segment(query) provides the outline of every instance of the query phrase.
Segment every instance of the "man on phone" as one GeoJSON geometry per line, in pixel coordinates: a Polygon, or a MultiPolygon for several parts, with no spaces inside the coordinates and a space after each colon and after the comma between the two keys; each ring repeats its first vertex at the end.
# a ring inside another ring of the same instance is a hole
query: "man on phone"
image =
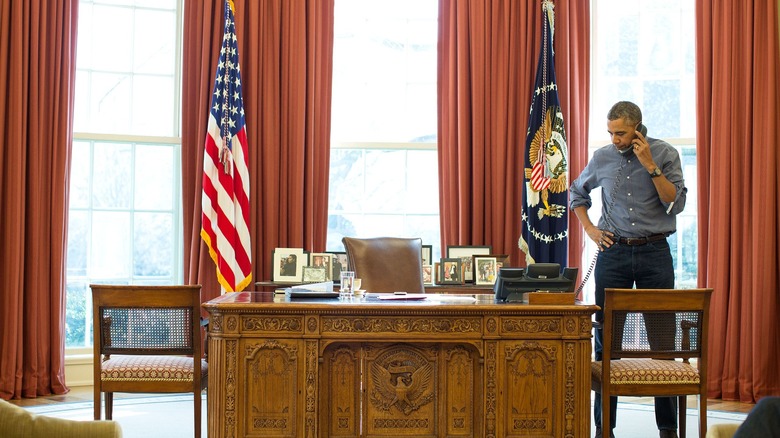
{"type": "MultiPolygon", "coordinates": [[[[599,249],[594,273],[596,305],[604,307],[604,288],[674,288],[674,271],[670,248],[666,238],[676,231],[676,217],[685,207],[687,189],[684,184],[681,162],[677,150],[664,140],[647,137],[640,108],[632,102],[622,101],[614,104],[607,115],[607,126],[612,143],[598,149],[591,160],[570,188],[570,206],[583,226],[586,233],[596,244],[599,249]],[[591,220],[587,212],[592,204],[589,192],[601,186],[602,210],[597,226],[591,220]]],[[[656,421],[662,438],[677,437],[677,406],[675,397],[655,398],[656,421]]],[[[594,408],[596,436],[601,436],[601,396],[597,392],[594,408]]],[[[596,360],[602,360],[602,331],[597,329],[594,335],[596,360]]],[[[617,396],[610,399],[610,428],[614,429],[616,424],[617,396]]],[[[603,322],[603,311],[597,311],[595,320],[603,322]]]]}

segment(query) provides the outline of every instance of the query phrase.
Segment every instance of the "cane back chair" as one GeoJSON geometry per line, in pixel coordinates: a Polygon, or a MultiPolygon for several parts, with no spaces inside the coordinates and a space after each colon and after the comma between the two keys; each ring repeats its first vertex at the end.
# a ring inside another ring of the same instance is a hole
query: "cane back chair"
{"type": "Polygon", "coordinates": [[[201,434],[201,394],[207,385],[208,367],[202,353],[200,285],[163,286],[92,285],[93,311],[94,361],[93,366],[94,388],[94,420],[101,419],[101,394],[105,392],[105,411],[107,419],[112,419],[114,392],[139,393],[194,393],[194,437],[199,438],[201,434]]]}
{"type": "MultiPolygon", "coordinates": [[[[602,393],[602,425],[610,425],[609,396],[633,396],[678,397],[680,437],[685,437],[686,395],[697,394],[699,398],[699,422],[700,437],[704,437],[707,429],[706,405],[707,401],[706,388],[708,325],[709,306],[712,289],[624,289],[606,288],[605,293],[602,361],[593,361],[591,370],[592,390],[602,393]],[[695,358],[695,366],[690,362],[695,358]]],[[[603,437],[609,436],[610,427],[602,427],[603,437]]]]}

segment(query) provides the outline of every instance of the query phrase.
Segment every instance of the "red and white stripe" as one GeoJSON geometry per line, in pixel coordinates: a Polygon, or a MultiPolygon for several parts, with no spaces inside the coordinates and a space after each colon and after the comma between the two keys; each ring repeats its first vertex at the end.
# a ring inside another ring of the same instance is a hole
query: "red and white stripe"
{"type": "Polygon", "coordinates": [[[249,175],[247,162],[248,152],[245,126],[232,139],[232,154],[228,161],[228,173],[220,160],[220,152],[223,146],[223,140],[220,136],[220,128],[212,113],[209,118],[208,132],[205,143],[202,208],[202,227],[201,234],[217,267],[218,279],[225,292],[242,291],[251,281],[251,242],[249,230],[249,175]]]}

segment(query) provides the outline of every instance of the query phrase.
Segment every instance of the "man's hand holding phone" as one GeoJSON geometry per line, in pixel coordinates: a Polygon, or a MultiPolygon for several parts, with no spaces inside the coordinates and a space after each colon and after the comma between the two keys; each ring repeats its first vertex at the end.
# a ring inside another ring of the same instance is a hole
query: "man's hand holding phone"
{"type": "Polygon", "coordinates": [[[646,138],[639,129],[641,122],[635,132],[635,137],[632,143],[635,155],[642,165],[651,173],[657,166],[653,159],[648,142],[647,142],[646,138]]]}

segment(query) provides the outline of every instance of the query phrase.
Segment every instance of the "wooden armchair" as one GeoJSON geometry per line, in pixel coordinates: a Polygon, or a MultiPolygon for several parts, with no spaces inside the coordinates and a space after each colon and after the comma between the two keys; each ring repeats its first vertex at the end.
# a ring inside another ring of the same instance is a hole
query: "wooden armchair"
{"type": "Polygon", "coordinates": [[[362,280],[362,288],[369,292],[391,292],[402,291],[412,293],[425,293],[422,266],[422,242],[420,238],[401,238],[387,237],[360,239],[362,238],[343,237],[342,241],[344,245],[347,257],[349,269],[355,271],[355,276],[362,280]]]}
{"type": "MultiPolygon", "coordinates": [[[[708,315],[711,289],[616,289],[606,288],[605,293],[602,361],[594,361],[591,368],[592,390],[602,393],[602,424],[610,425],[609,396],[678,396],[679,432],[681,437],[685,438],[686,395],[699,394],[699,436],[704,437],[707,430],[707,395],[706,391],[708,315]],[[696,367],[690,363],[690,359],[696,359],[696,367]]],[[[610,427],[602,427],[602,433],[605,438],[610,435],[610,427]]]]}
{"type": "Polygon", "coordinates": [[[199,438],[201,434],[201,393],[207,386],[208,365],[203,359],[200,317],[201,304],[200,285],[184,286],[139,286],[91,285],[93,301],[94,369],[94,420],[101,419],[101,393],[105,393],[106,419],[112,419],[114,392],[143,393],[194,393],[194,437],[199,438]]]}

